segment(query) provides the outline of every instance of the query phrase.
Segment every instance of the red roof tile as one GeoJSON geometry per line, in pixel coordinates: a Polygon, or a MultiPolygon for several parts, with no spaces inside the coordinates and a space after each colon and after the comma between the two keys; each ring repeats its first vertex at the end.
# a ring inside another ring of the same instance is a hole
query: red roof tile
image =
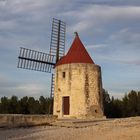
{"type": "Polygon", "coordinates": [[[75,38],[67,54],[63,57],[57,62],[56,66],[64,64],[77,63],[89,63],[94,64],[93,60],[92,60],[84,46],[81,41],[77,33],[76,34],[75,38]]]}

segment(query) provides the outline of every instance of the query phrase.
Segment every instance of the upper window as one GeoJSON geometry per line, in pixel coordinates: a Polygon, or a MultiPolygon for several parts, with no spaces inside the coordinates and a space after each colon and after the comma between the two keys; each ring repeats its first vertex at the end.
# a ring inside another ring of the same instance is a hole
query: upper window
{"type": "Polygon", "coordinates": [[[64,78],[65,78],[66,75],[64,71],[62,74],[63,79],[64,78]]]}

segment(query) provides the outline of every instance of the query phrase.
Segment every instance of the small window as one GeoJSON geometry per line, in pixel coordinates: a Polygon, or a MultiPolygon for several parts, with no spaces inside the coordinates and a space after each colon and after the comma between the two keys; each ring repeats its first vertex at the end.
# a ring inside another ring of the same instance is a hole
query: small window
{"type": "Polygon", "coordinates": [[[63,78],[65,78],[65,72],[62,73],[63,78]]]}
{"type": "Polygon", "coordinates": [[[95,113],[98,113],[97,109],[96,111],[95,109],[95,113]]]}

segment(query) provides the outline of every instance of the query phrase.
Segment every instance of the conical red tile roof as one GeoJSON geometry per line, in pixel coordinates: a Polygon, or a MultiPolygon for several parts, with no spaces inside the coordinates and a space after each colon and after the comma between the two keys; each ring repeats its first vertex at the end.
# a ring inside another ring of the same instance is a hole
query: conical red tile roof
{"type": "Polygon", "coordinates": [[[56,66],[64,64],[77,63],[89,63],[94,64],[94,63],[87,51],[81,41],[77,33],[76,34],[75,38],[67,54],[63,57],[57,62],[56,66]]]}

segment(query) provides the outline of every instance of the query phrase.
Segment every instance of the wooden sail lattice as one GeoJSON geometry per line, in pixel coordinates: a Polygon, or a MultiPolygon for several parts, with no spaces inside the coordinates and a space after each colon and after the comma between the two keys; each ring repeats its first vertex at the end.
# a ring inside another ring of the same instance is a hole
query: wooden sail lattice
{"type": "Polygon", "coordinates": [[[54,58],[56,57],[53,55],[48,54],[41,52],[39,52],[37,51],[24,48],[20,48],[19,59],[18,64],[18,68],[20,68],[32,70],[44,72],[51,72],[52,68],[54,67],[55,63],[54,58]]]}
{"type": "MultiPolygon", "coordinates": [[[[65,52],[65,42],[66,26],[65,22],[62,21],[57,19],[53,18],[52,25],[52,31],[51,36],[50,49],[49,53],[46,53],[33,50],[21,47],[20,50],[18,58],[18,63],[17,67],[20,68],[25,69],[38,71],[50,73],[52,72],[52,70],[57,62],[58,62],[61,57],[64,56],[65,52]]],[[[53,97],[54,93],[54,74],[52,74],[51,87],[51,91],[50,96],[53,97]]]]}
{"type": "Polygon", "coordinates": [[[53,18],[52,29],[51,39],[50,48],[50,55],[55,55],[56,57],[56,61],[57,63],[59,59],[63,56],[64,56],[65,52],[65,39],[66,25],[63,21],[59,20],[53,18]]]}

